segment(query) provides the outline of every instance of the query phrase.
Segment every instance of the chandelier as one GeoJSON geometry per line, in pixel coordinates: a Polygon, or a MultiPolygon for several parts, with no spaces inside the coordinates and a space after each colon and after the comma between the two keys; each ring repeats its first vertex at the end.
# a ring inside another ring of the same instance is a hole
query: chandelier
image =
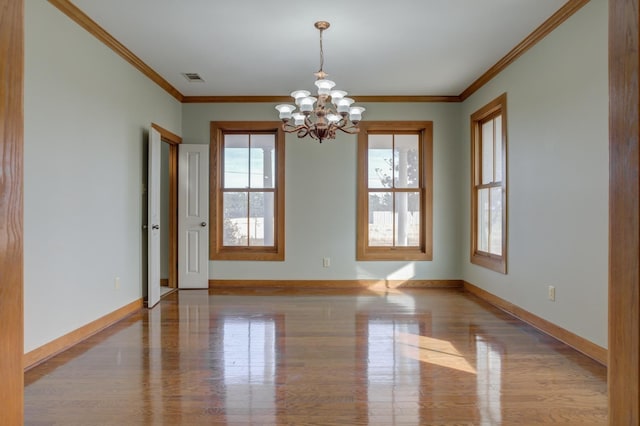
{"type": "Polygon", "coordinates": [[[320,69],[316,74],[317,98],[310,96],[310,92],[305,90],[297,90],[291,93],[296,105],[282,104],[275,107],[279,112],[279,116],[283,123],[281,128],[288,133],[297,133],[298,138],[303,138],[308,135],[322,143],[323,140],[334,139],[337,130],[350,134],[359,133],[358,125],[365,107],[353,106],[354,100],[345,96],[347,92],[339,90],[333,90],[335,83],[327,78],[328,74],[323,71],[324,56],[322,40],[323,31],[329,28],[330,23],[325,21],[318,21],[313,25],[320,31],[320,69]],[[297,105],[300,111],[295,111],[297,105]]]}

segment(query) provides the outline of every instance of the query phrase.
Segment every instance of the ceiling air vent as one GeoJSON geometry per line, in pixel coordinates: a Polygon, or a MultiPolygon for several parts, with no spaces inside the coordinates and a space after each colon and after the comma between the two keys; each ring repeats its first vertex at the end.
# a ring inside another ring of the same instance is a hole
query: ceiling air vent
{"type": "Polygon", "coordinates": [[[201,76],[197,73],[182,73],[183,76],[190,82],[204,82],[204,81],[201,76]]]}

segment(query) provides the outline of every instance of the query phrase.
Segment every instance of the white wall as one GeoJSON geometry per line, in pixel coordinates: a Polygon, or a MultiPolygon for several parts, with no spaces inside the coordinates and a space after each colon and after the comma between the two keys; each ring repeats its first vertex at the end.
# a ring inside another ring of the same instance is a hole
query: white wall
{"type": "Polygon", "coordinates": [[[152,121],[178,134],[181,130],[181,104],[47,2],[40,0],[27,0],[25,7],[26,22],[25,43],[25,106],[24,183],[25,353],[142,297],[142,192],[145,131],[152,121]],[[121,289],[114,290],[115,276],[121,277],[121,289]]]}
{"type": "MultiPolygon", "coordinates": [[[[402,104],[367,103],[366,120],[429,120],[434,122],[434,261],[408,262],[356,262],[356,136],[341,135],[334,141],[327,141],[321,144],[308,139],[299,140],[295,135],[286,135],[286,190],[285,194],[286,214],[286,260],[282,262],[210,261],[210,279],[460,279],[460,271],[460,198],[455,190],[460,187],[460,142],[459,116],[460,104],[444,103],[439,104],[429,103],[402,104]],[[322,268],[322,257],[331,257],[331,267],[322,268]]],[[[209,143],[210,136],[209,125],[210,121],[257,120],[277,120],[277,112],[271,103],[259,104],[185,104],[183,108],[183,138],[185,143],[209,143]]]]}
{"type": "Polygon", "coordinates": [[[502,275],[469,263],[470,148],[463,149],[461,160],[464,172],[462,202],[464,206],[462,254],[464,279],[484,289],[603,347],[607,347],[608,199],[608,114],[607,1],[593,0],[483,88],[463,103],[460,127],[464,130],[463,141],[469,147],[469,115],[502,93],[507,92],[508,138],[508,275],[502,275]],[[547,285],[556,286],[556,302],[547,301],[547,285]]]}

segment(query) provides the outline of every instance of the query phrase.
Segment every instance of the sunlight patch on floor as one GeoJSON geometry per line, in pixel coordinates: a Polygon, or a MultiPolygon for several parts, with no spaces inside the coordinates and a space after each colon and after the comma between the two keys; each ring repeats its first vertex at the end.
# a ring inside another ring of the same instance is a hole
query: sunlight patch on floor
{"type": "Polygon", "coordinates": [[[473,374],[477,374],[476,370],[456,348],[450,342],[420,335],[399,332],[396,336],[396,341],[402,345],[403,355],[409,358],[428,363],[473,374]]]}

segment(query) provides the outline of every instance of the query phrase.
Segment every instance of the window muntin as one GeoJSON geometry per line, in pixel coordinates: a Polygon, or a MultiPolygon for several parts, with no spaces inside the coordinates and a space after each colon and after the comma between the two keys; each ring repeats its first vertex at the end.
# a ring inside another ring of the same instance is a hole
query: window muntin
{"type": "Polygon", "coordinates": [[[239,260],[284,260],[284,137],[279,127],[270,123],[252,122],[230,122],[226,123],[214,122],[212,126],[212,163],[216,168],[212,173],[212,202],[215,212],[216,233],[212,237],[212,259],[239,260]]]}
{"type": "Polygon", "coordinates": [[[273,246],[273,231],[274,223],[273,194],[275,190],[275,178],[273,174],[275,162],[275,135],[271,134],[225,134],[223,142],[224,176],[222,192],[223,196],[223,246],[273,246]]]}
{"type": "Polygon", "coordinates": [[[502,95],[472,115],[471,120],[472,152],[472,241],[471,262],[502,273],[506,273],[506,118],[506,95],[502,95]]]}
{"type": "Polygon", "coordinates": [[[394,122],[384,123],[368,122],[361,124],[361,132],[359,136],[358,223],[358,260],[430,260],[431,254],[431,122],[394,122]]]}

